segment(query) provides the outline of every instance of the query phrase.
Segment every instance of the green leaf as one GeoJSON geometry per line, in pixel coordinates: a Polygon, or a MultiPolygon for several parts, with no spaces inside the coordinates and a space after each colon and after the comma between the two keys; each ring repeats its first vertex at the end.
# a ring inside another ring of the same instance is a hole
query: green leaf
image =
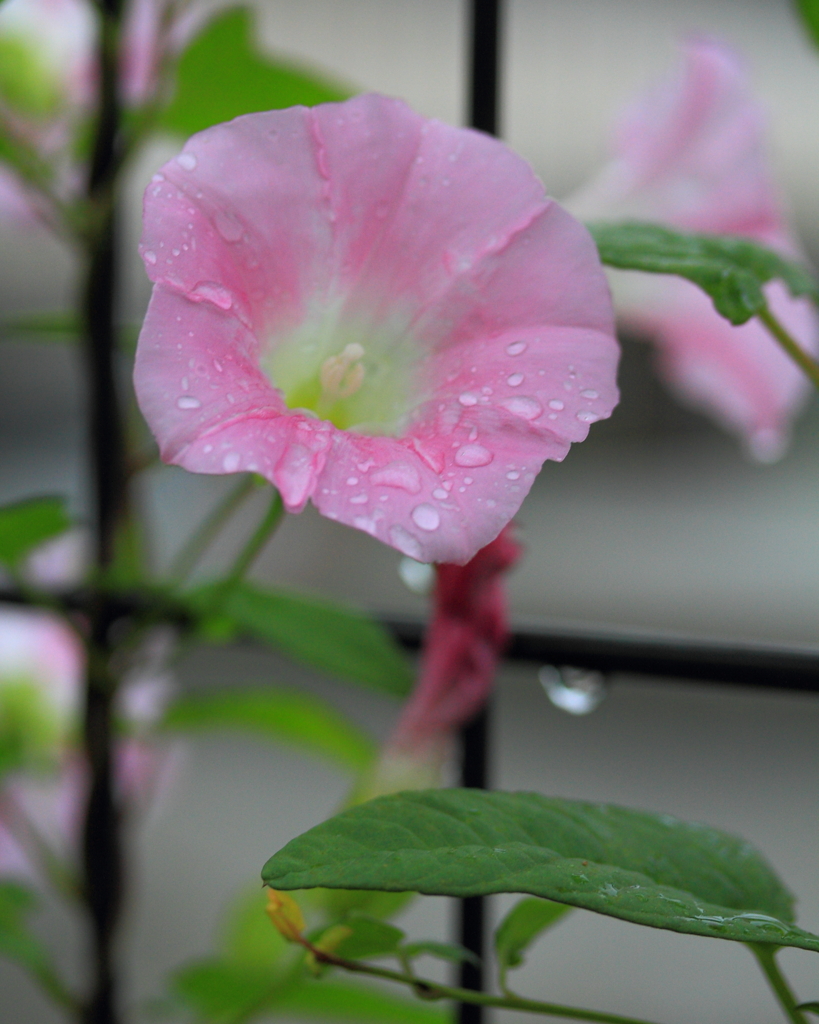
{"type": "Polygon", "coordinates": [[[401,947],[401,952],[406,958],[413,959],[423,955],[427,955],[455,963],[468,962],[480,967],[482,963],[481,958],[471,951],[458,944],[427,940],[408,943],[401,947]]]}
{"type": "Polygon", "coordinates": [[[378,798],[345,811],[296,838],[266,863],[262,875],[265,884],[284,890],[317,886],[416,892],[461,897],[506,892],[527,893],[645,925],[692,934],[819,951],[819,937],[793,926],[792,897],[760,855],[745,841],[703,825],[684,822],[670,816],[525,793],[482,792],[471,788],[406,792],[378,798]]]}
{"type": "Polygon", "coordinates": [[[426,1004],[419,1000],[397,996],[368,985],[326,978],[320,980],[312,980],[286,990],[269,1003],[269,1007],[279,1015],[307,1021],[349,1022],[353,1024],[451,1024],[451,1015],[447,1010],[426,1004]]]}
{"type": "Polygon", "coordinates": [[[809,1002],[802,1003],[797,1006],[797,1010],[810,1012],[819,1015],[819,1001],[811,1001],[809,1002]]]}
{"type": "Polygon", "coordinates": [[[66,531],[72,524],[67,512],[65,499],[56,497],[42,497],[19,502],[0,508],[0,561],[11,568],[16,568],[23,559],[38,545],[66,531]]]}
{"type": "Polygon", "coordinates": [[[164,728],[184,732],[220,729],[236,729],[258,733],[277,741],[295,745],[330,759],[347,769],[359,772],[370,764],[376,752],[376,745],[366,734],[344,716],[319,698],[298,691],[269,686],[264,688],[223,691],[179,697],[168,707],[162,723],[164,728]]]}
{"type": "Polygon", "coordinates": [[[391,918],[402,910],[416,897],[415,893],[408,892],[404,893],[344,889],[344,890],[318,889],[313,891],[320,895],[319,903],[331,920],[343,919],[348,915],[358,912],[381,919],[391,918]]]}
{"type": "Polygon", "coordinates": [[[290,62],[269,57],[259,52],[254,45],[250,11],[246,7],[229,11],[213,19],[191,43],[179,61],[173,98],[158,119],[157,128],[186,136],[246,113],[288,107],[299,104],[310,105],[347,99],[351,91],[311,70],[290,62]]]}
{"type": "Polygon", "coordinates": [[[635,221],[616,223],[595,223],[587,225],[597,245],[602,263],[621,269],[679,275],[696,284],[710,296],[718,312],[735,325],[744,323],[762,310],[765,304],[762,286],[774,278],[782,279],[793,296],[809,296],[816,302],[819,298],[816,282],[804,268],[773,251],[742,238],[677,232],[660,225],[635,221]]]}
{"type": "Polygon", "coordinates": [[[819,46],[819,0],[796,0],[796,4],[797,10],[801,16],[805,28],[808,35],[815,45],[819,46]]]}
{"type": "Polygon", "coordinates": [[[405,696],[411,689],[413,676],[409,661],[385,630],[364,614],[320,598],[300,595],[282,590],[264,589],[245,581],[227,587],[217,582],[192,592],[185,598],[194,611],[203,617],[205,631],[211,618],[223,629],[227,621],[235,631],[267,643],[296,660],[342,678],[399,696],[405,696]]]}
{"type": "Polygon", "coordinates": [[[496,930],[494,939],[495,949],[502,969],[520,966],[524,960],[523,953],[535,939],[569,912],[571,908],[566,905],[534,897],[522,900],[509,912],[496,930]]]}
{"type": "Polygon", "coordinates": [[[36,895],[29,889],[14,882],[0,882],[0,955],[17,962],[32,974],[54,1000],[65,1006],[70,1006],[73,1000],[54,971],[50,956],[45,947],[27,927],[26,918],[37,907],[36,895]]]}
{"type": "Polygon", "coordinates": [[[171,981],[171,996],[173,1003],[180,1003],[195,1014],[196,1018],[209,1024],[234,1024],[238,1020],[249,1020],[263,1012],[272,997],[277,982],[263,966],[225,961],[214,958],[192,964],[175,973],[171,981]]]}
{"type": "Polygon", "coordinates": [[[346,959],[359,959],[389,955],[394,955],[405,936],[402,930],[376,918],[361,914],[354,914],[345,918],[343,924],[350,929],[350,934],[334,947],[334,951],[337,955],[346,959]]]}

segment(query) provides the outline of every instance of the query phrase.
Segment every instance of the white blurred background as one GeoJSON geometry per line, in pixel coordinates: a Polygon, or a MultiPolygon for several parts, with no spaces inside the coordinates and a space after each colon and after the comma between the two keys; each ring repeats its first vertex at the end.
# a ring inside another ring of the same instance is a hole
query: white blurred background
{"type": "MultiPolygon", "coordinates": [[[[643,344],[626,345],[621,378],[622,404],[562,465],[547,465],[518,517],[528,554],[510,582],[514,621],[534,625],[548,619],[613,623],[724,637],[801,642],[819,642],[819,415],[815,401],[796,423],[793,445],[781,463],[764,467],[746,462],[737,443],[702,418],[675,406],[652,375],[651,354],[643,344]]],[[[508,669],[498,685],[495,784],[668,811],[742,833],[765,851],[800,898],[800,922],[819,931],[819,697],[619,678],[599,711],[575,720],[548,704],[531,668],[508,669]]],[[[505,43],[504,134],[532,162],[556,198],[569,193],[603,162],[609,120],[622,103],[671,66],[678,40],[693,31],[718,35],[744,52],[772,121],[771,154],[808,250],[819,261],[819,61],[802,36],[787,0],[509,0],[505,43]]],[[[346,783],[320,764],[249,739],[225,737],[193,743],[177,784],[140,839],[126,961],[135,998],[156,992],[163,970],[210,949],[219,908],[228,894],[254,884],[264,859],[293,835],[333,811],[346,783]]],[[[539,947],[519,981],[524,993],[679,1024],[769,1024],[778,1014],[746,951],[729,943],[689,939],[577,913],[539,947]]],[[[424,114],[459,123],[464,111],[464,3],[452,0],[259,0],[260,23],[269,47],[317,64],[356,86],[402,96],[424,114]]],[[[0,343],[0,501],[46,492],[68,493],[78,515],[86,509],[80,369],[74,354],[51,345],[0,343]]],[[[308,511],[286,523],[259,565],[258,576],[343,598],[377,611],[424,613],[425,604],[397,579],[397,553],[308,511]]],[[[46,237],[0,226],[0,294],[5,312],[65,308],[74,286],[70,256],[46,237]]],[[[389,703],[312,677],[245,647],[234,658],[195,654],[184,667],[184,683],[286,681],[314,686],[383,734],[395,709],[389,703]]],[[[164,468],[151,474],[140,495],[158,533],[156,560],[161,565],[226,482],[164,468]]],[[[127,316],[137,320],[149,294],[135,251],[139,194],[150,173],[173,149],[156,144],[134,170],[127,226],[127,316]]],[[[48,1024],[54,1018],[18,971],[0,966],[1,1024],[48,1024]]],[[[819,998],[819,962],[808,953],[782,956],[802,999],[819,998]]],[[[441,936],[448,926],[444,900],[408,917],[415,937],[441,936]]]]}

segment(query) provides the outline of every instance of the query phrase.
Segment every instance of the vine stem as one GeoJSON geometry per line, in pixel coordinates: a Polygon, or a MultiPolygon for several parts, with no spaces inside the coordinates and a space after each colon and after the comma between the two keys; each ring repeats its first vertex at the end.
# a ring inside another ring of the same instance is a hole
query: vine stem
{"type": "Polygon", "coordinates": [[[767,304],[756,314],[769,332],[783,349],[808,377],[815,387],[819,390],[819,365],[797,342],[774,315],[767,304]]]}
{"type": "Polygon", "coordinates": [[[284,512],[284,507],[280,492],[275,491],[267,511],[260,523],[239,554],[225,581],[226,588],[242,579],[275,531],[281,522],[284,512]]]}
{"type": "Polygon", "coordinates": [[[185,581],[203,554],[215,538],[227,521],[240,506],[253,489],[255,485],[252,474],[246,474],[238,482],[205,518],[180,551],[173,563],[170,572],[171,579],[178,584],[185,581]]]}
{"type": "MultiPolygon", "coordinates": [[[[645,1020],[553,1003],[527,999],[510,994],[498,996],[465,988],[446,985],[420,978],[415,975],[379,967],[364,962],[347,960],[325,952],[315,947],[301,935],[296,940],[316,957],[317,961],[341,968],[351,972],[365,974],[404,984],[412,988],[422,999],[447,999],[474,1005],[509,1009],[543,1015],[595,1022],[599,1024],[652,1024],[645,1020]]],[[[801,1018],[798,1024],[807,1024],[801,1018]]]]}
{"type": "Polygon", "coordinates": [[[789,1021],[793,1024],[808,1024],[808,1020],[798,1007],[797,1001],[778,965],[775,958],[778,947],[767,944],[760,944],[748,943],[749,947],[756,958],[785,1014],[789,1021]]]}

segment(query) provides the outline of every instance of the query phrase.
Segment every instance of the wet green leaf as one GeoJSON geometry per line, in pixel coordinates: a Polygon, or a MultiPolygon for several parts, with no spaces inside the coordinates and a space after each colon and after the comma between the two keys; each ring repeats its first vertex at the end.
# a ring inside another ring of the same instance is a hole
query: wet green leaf
{"type": "Polygon", "coordinates": [[[376,751],[375,743],[351,721],[320,699],[300,691],[268,686],[263,688],[226,690],[180,697],[170,705],[163,720],[164,728],[176,731],[193,732],[220,729],[240,730],[256,733],[279,742],[287,743],[331,759],[346,769],[358,772],[370,765],[376,751]]]}
{"type": "Polygon", "coordinates": [[[742,324],[761,311],[765,304],[763,285],[774,278],[782,280],[794,296],[810,296],[815,302],[819,297],[816,281],[803,267],[771,250],[743,238],[678,232],[660,225],[636,221],[612,223],[600,222],[587,225],[597,245],[602,263],[615,268],[682,276],[700,287],[710,296],[718,312],[733,324],[742,324]]]}
{"type": "Polygon", "coordinates": [[[276,589],[264,589],[254,584],[241,582],[228,587],[215,583],[189,593],[185,599],[194,612],[201,616],[205,633],[212,621],[220,627],[220,638],[225,636],[225,626],[229,623],[234,633],[252,637],[268,644],[296,660],[341,678],[398,696],[405,696],[411,688],[413,679],[410,663],[398,646],[384,629],[364,614],[322,598],[311,597],[276,589]]]}
{"type": "Polygon", "coordinates": [[[540,935],[567,914],[572,909],[567,905],[533,897],[522,900],[509,912],[496,930],[494,942],[498,960],[502,969],[520,966],[524,960],[523,953],[540,935]]]}
{"type": "Polygon", "coordinates": [[[346,99],[352,92],[318,72],[285,60],[272,58],[260,52],[254,44],[251,14],[247,7],[228,11],[214,18],[191,43],[179,61],[174,96],[159,118],[157,126],[161,129],[186,136],[246,113],[288,107],[299,104],[310,106],[321,103],[346,99]]]}
{"type": "Polygon", "coordinates": [[[11,568],[16,568],[25,557],[38,545],[66,531],[71,525],[64,498],[56,497],[39,497],[0,507],[0,561],[11,568]]]}
{"type": "Polygon", "coordinates": [[[406,792],[378,798],[347,810],[298,837],[268,861],[263,870],[264,883],[283,890],[317,886],[414,892],[461,897],[506,892],[526,893],[641,924],[697,935],[819,950],[819,937],[793,925],[792,897],[762,857],[744,840],[703,825],[684,822],[671,816],[525,793],[482,792],[471,788],[406,792]]]}

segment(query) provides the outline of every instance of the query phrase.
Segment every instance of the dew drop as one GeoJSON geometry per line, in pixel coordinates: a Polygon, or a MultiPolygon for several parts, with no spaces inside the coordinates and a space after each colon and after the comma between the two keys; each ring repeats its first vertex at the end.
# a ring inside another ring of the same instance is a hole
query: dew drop
{"type": "Polygon", "coordinates": [[[514,415],[525,420],[530,421],[539,417],[543,411],[542,406],[534,398],[521,396],[509,399],[502,403],[505,408],[514,415]]]}
{"type": "Polygon", "coordinates": [[[592,389],[585,389],[580,392],[581,397],[592,400],[599,398],[599,393],[592,389]]]}
{"type": "Polygon", "coordinates": [[[562,710],[574,715],[584,715],[596,710],[606,695],[605,678],[600,672],[567,666],[557,668],[548,664],[539,670],[538,677],[550,702],[562,710]]]}
{"type": "Polygon", "coordinates": [[[507,354],[511,356],[516,356],[521,354],[527,349],[527,342],[520,340],[509,343],[506,347],[507,354]]]}
{"type": "Polygon", "coordinates": [[[146,250],[143,255],[145,262],[151,265],[155,265],[157,262],[157,257],[156,253],[152,250],[146,250]]]}
{"type": "Polygon", "coordinates": [[[548,404],[551,409],[559,411],[564,410],[565,406],[563,401],[556,399],[552,399],[554,400],[550,400],[548,404]]]}
{"type": "Polygon", "coordinates": [[[222,373],[223,371],[223,367],[221,363],[217,360],[213,359],[213,365],[217,372],[222,373]]]}
{"type": "Polygon", "coordinates": [[[201,404],[200,400],[191,396],[183,396],[177,399],[177,407],[182,410],[190,410],[199,408],[201,404]]]}
{"type": "Polygon", "coordinates": [[[353,525],[357,528],[375,537],[377,530],[377,525],[374,519],[364,516],[355,516],[353,519],[353,525]]]}
{"type": "Polygon", "coordinates": [[[432,491],[432,496],[438,500],[445,500],[448,496],[448,492],[442,488],[437,488],[432,491]]]}
{"type": "Polygon", "coordinates": [[[372,484],[381,485],[402,489],[411,494],[418,494],[421,489],[421,482],[420,475],[413,465],[403,462],[395,461],[372,473],[370,479],[372,484]]]}
{"type": "Polygon", "coordinates": [[[241,238],[243,233],[243,227],[233,214],[223,210],[219,210],[216,214],[215,219],[215,225],[219,233],[224,240],[230,243],[238,242],[241,238]]]}
{"type": "Polygon", "coordinates": [[[591,423],[597,421],[600,417],[595,413],[589,410],[582,410],[576,413],[576,417],[579,421],[591,423]]]}
{"type": "Polygon", "coordinates": [[[356,485],[358,482],[358,477],[352,476],[348,477],[346,481],[347,485],[352,486],[356,485]]]}
{"type": "Polygon", "coordinates": [[[411,518],[418,527],[426,531],[434,531],[440,526],[440,516],[437,510],[431,505],[427,503],[422,503],[414,508],[411,513],[411,518]]]}
{"type": "Polygon", "coordinates": [[[349,499],[350,503],[358,505],[367,503],[368,499],[368,495],[363,492],[353,496],[349,499]]]}
{"type": "Polygon", "coordinates": [[[423,554],[423,550],[419,540],[398,523],[390,528],[389,533],[392,544],[400,551],[404,554],[413,559],[420,560],[423,554]]]}
{"type": "Polygon", "coordinates": [[[516,387],[523,383],[524,379],[524,375],[521,373],[512,373],[507,379],[507,384],[511,387],[516,387]]]}
{"type": "Polygon", "coordinates": [[[227,472],[233,472],[237,470],[240,464],[241,459],[239,453],[235,452],[230,452],[224,456],[223,463],[223,469],[227,472]]]}
{"type": "Polygon", "coordinates": [[[432,565],[419,562],[406,556],[399,561],[398,570],[399,577],[410,590],[423,596],[428,596],[432,591],[435,580],[435,570],[432,565]]]}
{"type": "Polygon", "coordinates": [[[152,176],[152,182],[161,182],[165,180],[164,175],[158,172],[152,176]]]}
{"type": "Polygon", "coordinates": [[[178,155],[176,159],[178,164],[186,171],[191,171],[195,169],[197,165],[197,159],[194,154],[186,151],[178,155]]]}
{"type": "Polygon", "coordinates": [[[478,396],[470,392],[465,392],[460,395],[458,401],[462,406],[469,407],[476,405],[479,401],[478,396]]]}
{"type": "Polygon", "coordinates": [[[467,444],[458,449],[455,455],[454,460],[457,465],[464,467],[475,467],[487,465],[493,460],[494,454],[480,444],[467,444]]]}
{"type": "Polygon", "coordinates": [[[506,478],[511,481],[519,480],[520,476],[520,473],[516,471],[510,471],[506,473],[506,478]]]}
{"type": "Polygon", "coordinates": [[[212,282],[201,282],[196,285],[192,291],[192,295],[197,297],[202,300],[208,301],[212,303],[222,310],[229,310],[233,304],[233,298],[230,292],[225,288],[212,282]]]}

